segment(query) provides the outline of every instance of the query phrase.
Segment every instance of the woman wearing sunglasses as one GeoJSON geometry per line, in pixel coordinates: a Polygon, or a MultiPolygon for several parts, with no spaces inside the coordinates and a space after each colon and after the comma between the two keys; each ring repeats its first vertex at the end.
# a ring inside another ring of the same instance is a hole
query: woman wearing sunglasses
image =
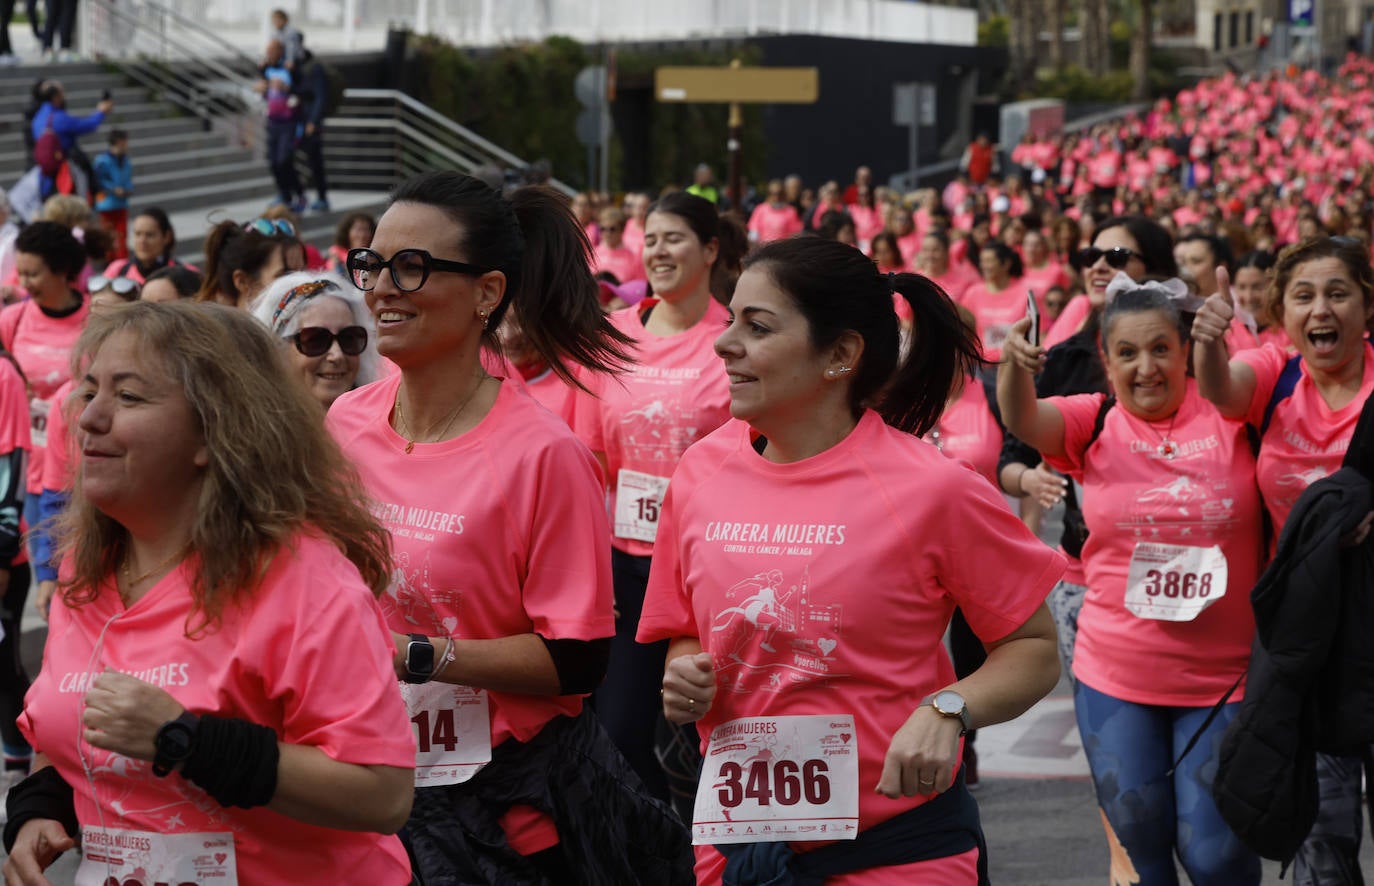
{"type": "Polygon", "coordinates": [[[259,295],[250,311],[279,338],[288,344],[288,365],[326,411],[342,393],[377,379],[379,362],[372,340],[372,319],[361,293],[343,279],[330,274],[299,272],[279,278],[259,295]]]}
{"type": "MultiPolygon", "coordinates": [[[[1069,304],[1054,323],[1053,332],[1069,330],[1073,333],[1052,348],[1043,343],[1036,352],[1043,355],[1043,366],[1034,384],[1038,397],[1107,393],[1108,385],[1098,340],[1100,315],[1107,300],[1106,289],[1114,274],[1123,273],[1138,282],[1150,277],[1170,277],[1178,274],[1169,236],[1159,225],[1141,216],[1119,216],[1103,222],[1094,230],[1093,246],[1078,252],[1077,260],[1089,291],[1069,304]],[[1088,314],[1076,320],[1068,315],[1075,304],[1087,306],[1088,314]]],[[[1078,613],[1087,588],[1080,556],[1086,533],[1078,488],[1042,465],[1041,454],[1010,432],[1006,433],[998,468],[1002,490],[1017,498],[1032,497],[1046,508],[1066,499],[1061,550],[1070,558],[1067,571],[1048,599],[1057,629],[1061,660],[1070,679],[1078,613]]],[[[1031,347],[1023,332],[1015,346],[1031,347]]]]}
{"type": "Polygon", "coordinates": [[[256,296],[273,281],[285,274],[304,269],[304,257],[292,225],[288,221],[260,218],[242,225],[228,219],[214,226],[205,241],[205,265],[203,286],[197,297],[197,301],[212,301],[246,309],[256,296]]]}
{"type": "Polygon", "coordinates": [[[357,467],[380,521],[391,531],[396,572],[382,606],[396,640],[395,667],[417,735],[416,798],[407,829],[420,879],[467,882],[690,882],[690,855],[686,832],[665,806],[652,802],[583,702],[604,676],[614,624],[605,498],[595,460],[564,422],[538,404],[518,383],[488,374],[483,359],[508,311],[517,317],[528,340],[561,378],[576,366],[597,377],[625,366],[629,342],[602,314],[585,235],[560,195],[542,187],[519,188],[508,197],[469,176],[436,171],[399,185],[369,247],[351,250],[346,265],[378,325],[378,352],[398,365],[400,373],[338,397],[326,423],[357,467]]]}

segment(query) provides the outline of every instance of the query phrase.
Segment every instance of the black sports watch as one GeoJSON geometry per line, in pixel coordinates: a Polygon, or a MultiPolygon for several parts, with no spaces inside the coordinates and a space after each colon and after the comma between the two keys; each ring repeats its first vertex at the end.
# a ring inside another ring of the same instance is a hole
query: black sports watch
{"type": "Polygon", "coordinates": [[[952,718],[958,718],[961,723],[961,734],[966,733],[971,727],[971,717],[963,697],[957,692],[946,689],[928,696],[921,701],[921,706],[930,705],[941,715],[952,718]]]}
{"type": "Polygon", "coordinates": [[[177,765],[189,759],[194,749],[198,732],[199,716],[185,710],[179,717],[162,725],[155,736],[155,755],[152,767],[153,774],[161,778],[167,776],[177,765]]]}
{"type": "Polygon", "coordinates": [[[410,684],[423,684],[429,682],[434,672],[434,647],[429,638],[419,634],[410,634],[406,650],[405,661],[406,676],[403,681],[410,684]]]}

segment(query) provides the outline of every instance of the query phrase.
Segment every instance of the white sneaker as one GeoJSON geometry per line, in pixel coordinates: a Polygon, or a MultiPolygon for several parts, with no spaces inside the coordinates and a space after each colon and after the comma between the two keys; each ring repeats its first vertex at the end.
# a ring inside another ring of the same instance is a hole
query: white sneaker
{"type": "Polygon", "coordinates": [[[0,67],[14,67],[19,65],[20,61],[18,57],[12,53],[0,54],[0,67]]]}

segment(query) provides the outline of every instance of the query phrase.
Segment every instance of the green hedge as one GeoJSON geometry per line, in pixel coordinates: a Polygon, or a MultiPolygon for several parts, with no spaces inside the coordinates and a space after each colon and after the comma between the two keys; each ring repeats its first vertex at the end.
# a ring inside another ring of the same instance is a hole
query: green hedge
{"type": "MultiPolygon", "coordinates": [[[[583,108],[574,95],[574,78],[584,66],[601,63],[600,53],[566,37],[549,37],[544,42],[477,53],[428,37],[417,41],[421,79],[416,98],[527,161],[546,157],[553,165],[555,176],[577,187],[586,187],[586,149],[576,138],[576,119],[583,108]]],[[[693,166],[702,161],[711,163],[723,181],[726,170],[727,107],[722,105],[654,104],[650,113],[650,181],[689,183],[693,166]]],[[[746,65],[759,63],[762,53],[754,46],[711,48],[682,47],[652,52],[624,48],[617,50],[617,78],[621,91],[651,85],[655,67],[671,65],[725,65],[737,57],[746,65]]],[[[761,126],[761,109],[745,105],[745,176],[755,181],[762,176],[766,163],[766,145],[761,126]]],[[[610,181],[614,190],[625,186],[619,164],[625,150],[618,134],[612,134],[610,181]]]]}

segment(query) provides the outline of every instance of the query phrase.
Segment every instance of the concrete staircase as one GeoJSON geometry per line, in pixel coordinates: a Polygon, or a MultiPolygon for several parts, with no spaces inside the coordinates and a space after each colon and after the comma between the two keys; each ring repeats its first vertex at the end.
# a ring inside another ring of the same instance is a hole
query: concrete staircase
{"type": "MultiPolygon", "coordinates": [[[[38,80],[54,76],[65,85],[68,109],[77,115],[91,112],[105,90],[110,90],[116,106],[101,129],[80,139],[83,148],[92,158],[106,147],[108,129],[116,126],[129,132],[135,189],[130,210],[135,213],[142,207],[157,206],[168,212],[178,235],[178,257],[194,262],[201,257],[201,243],[210,224],[226,217],[246,221],[262,211],[276,193],[265,163],[231,136],[216,130],[169,102],[156,100],[144,87],[133,85],[101,64],[79,63],[0,68],[0,187],[9,188],[31,165],[23,140],[24,112],[30,101],[31,87],[38,80]]],[[[313,213],[301,219],[301,235],[322,250],[332,241],[335,226],[342,215],[355,209],[379,212],[385,195],[377,191],[330,192],[331,212],[313,213]]]]}

